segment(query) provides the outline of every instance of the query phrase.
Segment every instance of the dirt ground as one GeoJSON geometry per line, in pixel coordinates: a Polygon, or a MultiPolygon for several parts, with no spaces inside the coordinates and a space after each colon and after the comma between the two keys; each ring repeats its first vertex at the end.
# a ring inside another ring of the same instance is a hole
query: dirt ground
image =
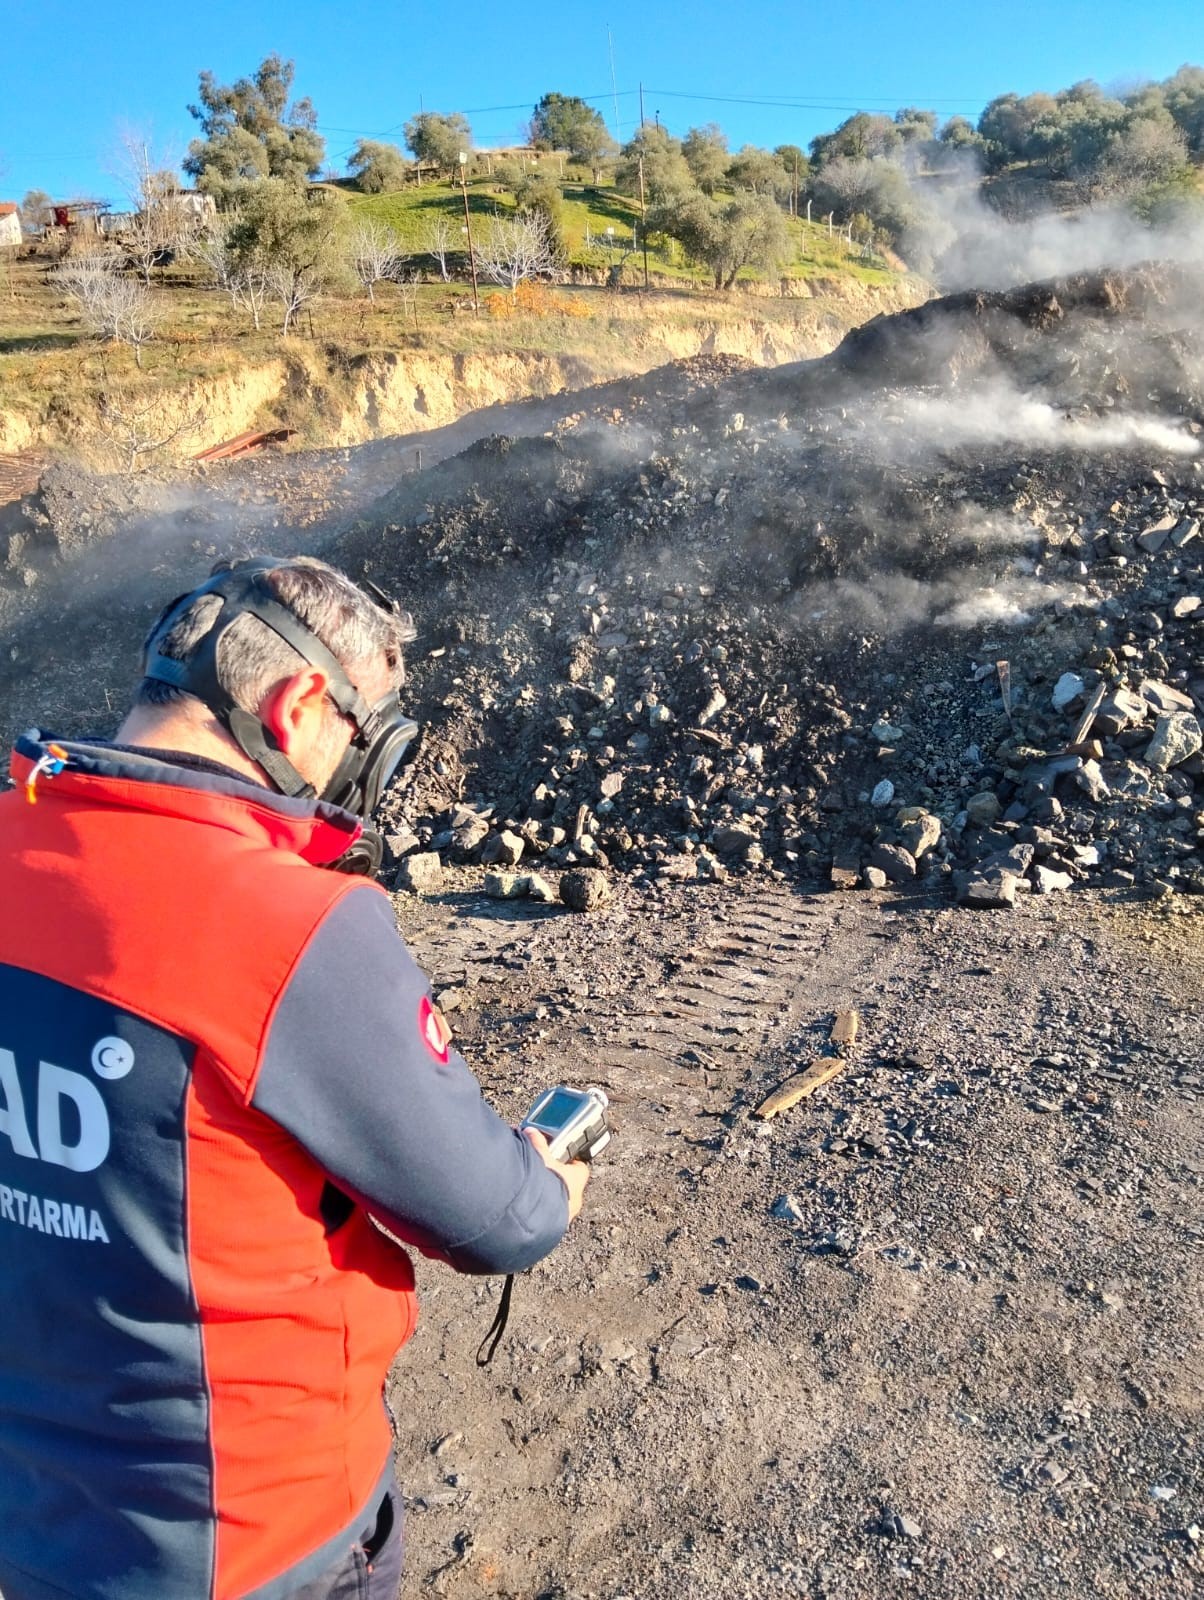
{"type": "Polygon", "coordinates": [[[511,1329],[487,1372],[473,1358],[494,1311],[496,1288],[420,1263],[424,1315],[390,1387],[409,1513],[406,1593],[532,1597],[807,1596],[1192,1595],[1201,1581],[1201,1309],[1200,1107],[1204,918],[1184,901],[1150,906],[1090,894],[1030,902],[1004,919],[921,897],[807,895],[782,886],[753,890],[690,888],[623,897],[598,919],[520,909],[465,891],[397,905],[410,944],[452,1006],[459,1041],[498,1106],[517,1118],[541,1086],[561,1080],[605,1087],[618,1131],[567,1243],[517,1285],[511,1329]],[[863,1031],[843,1074],[805,1103],[762,1124],[749,1111],[777,1082],[824,1050],[835,1011],[857,1007],[863,1031]]]}

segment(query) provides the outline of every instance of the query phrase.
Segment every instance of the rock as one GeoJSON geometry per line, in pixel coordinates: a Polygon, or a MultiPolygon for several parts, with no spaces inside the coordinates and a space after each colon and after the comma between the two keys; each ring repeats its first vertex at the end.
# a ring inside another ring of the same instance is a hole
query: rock
{"type": "Polygon", "coordinates": [[[484,878],[484,893],[491,898],[507,900],[520,898],[525,895],[530,878],[526,876],[503,872],[488,872],[484,878]]]}
{"type": "Polygon", "coordinates": [[[416,833],[409,826],[403,825],[385,835],[385,844],[393,856],[398,860],[418,849],[421,841],[416,833]]]}
{"type": "Polygon", "coordinates": [[[1137,544],[1148,553],[1157,553],[1167,541],[1178,521],[1177,515],[1169,513],[1150,525],[1137,536],[1137,544]]]}
{"type": "Polygon", "coordinates": [[[1181,711],[1159,716],[1156,722],[1154,736],[1144,755],[1145,762],[1157,771],[1165,772],[1187,760],[1201,750],[1204,741],[1198,719],[1191,712],[1181,711]]]}
{"type": "Polygon", "coordinates": [[[1093,802],[1100,803],[1108,798],[1110,792],[1101,770],[1099,763],[1092,759],[1083,760],[1081,768],[1075,773],[1075,784],[1086,793],[1093,802]]]}
{"type": "Polygon", "coordinates": [[[700,726],[705,727],[717,717],[728,706],[727,698],[719,687],[715,685],[706,703],[700,712],[697,720],[700,726]]]}
{"type": "Polygon", "coordinates": [[[971,909],[993,909],[1007,907],[1014,907],[1019,879],[1017,875],[1009,873],[1001,874],[995,878],[989,878],[979,873],[955,874],[958,903],[971,909]]]}
{"type": "Polygon", "coordinates": [[[468,813],[452,820],[450,848],[460,857],[468,857],[489,835],[489,824],[485,819],[473,813],[468,813]]]}
{"type": "Polygon", "coordinates": [[[917,807],[901,809],[896,819],[902,845],[918,861],[939,844],[942,832],[941,820],[931,813],[917,807]]]}
{"type": "Polygon", "coordinates": [[[1071,672],[1064,672],[1058,680],[1052,692],[1052,702],[1054,709],[1060,712],[1067,709],[1083,698],[1086,687],[1084,681],[1078,674],[1071,672]]]}
{"type": "Polygon", "coordinates": [[[1204,602],[1200,595],[1185,595],[1175,600],[1171,607],[1171,616],[1177,620],[1181,620],[1199,611],[1204,602]]]}
{"type": "Polygon", "coordinates": [[[396,886],[417,895],[431,895],[440,893],[444,886],[444,873],[441,860],[437,852],[421,852],[409,855],[400,863],[395,880],[396,886]]]}
{"type": "Polygon", "coordinates": [[[1043,865],[1037,865],[1033,871],[1033,879],[1036,890],[1040,895],[1070,888],[1074,881],[1070,873],[1059,871],[1043,865]]]}
{"type": "Polygon", "coordinates": [[[895,726],[884,720],[874,723],[871,731],[873,738],[881,744],[894,744],[903,739],[905,730],[895,726]]]}
{"type": "Polygon", "coordinates": [[[587,868],[573,870],[564,874],[559,884],[559,895],[562,902],[572,911],[588,912],[600,909],[609,903],[612,897],[612,889],[604,874],[598,869],[587,868]]]}
{"type": "Polygon", "coordinates": [[[1149,705],[1143,697],[1123,688],[1116,688],[1102,703],[1097,713],[1094,725],[1097,731],[1107,736],[1115,735],[1130,727],[1137,726],[1146,720],[1149,714],[1149,705]]]}
{"type": "Polygon", "coordinates": [[[867,866],[862,873],[862,882],[867,889],[874,890],[881,890],[886,888],[888,881],[887,874],[878,866],[867,866]]]}
{"type": "Polygon", "coordinates": [[[882,1536],[898,1539],[919,1539],[922,1535],[922,1526],[913,1519],[888,1507],[884,1509],[878,1530],[882,1536]]]}
{"type": "Polygon", "coordinates": [[[480,851],[480,859],[483,865],[514,866],[520,861],[524,848],[524,840],[518,835],[508,830],[503,830],[488,839],[480,851]]]}
{"type": "Polygon", "coordinates": [[[895,786],[889,779],[883,779],[875,787],[871,795],[871,805],[878,808],[884,807],[891,804],[895,795],[895,786]]]}
{"type": "Polygon", "coordinates": [[[555,902],[557,897],[556,892],[546,879],[538,874],[528,874],[523,878],[526,896],[539,903],[551,904],[555,902]]]}
{"type": "Polygon", "coordinates": [[[669,708],[661,704],[656,704],[649,707],[649,723],[651,727],[656,728],[663,726],[672,720],[672,714],[669,708]]]}
{"type": "Polygon", "coordinates": [[[753,848],[759,844],[758,836],[747,828],[736,826],[728,826],[716,830],[711,841],[714,851],[723,856],[746,857],[753,848]]]}
{"type": "Polygon", "coordinates": [[[1191,518],[1183,518],[1171,534],[1172,542],[1176,548],[1181,548],[1193,540],[1199,534],[1199,521],[1191,518]]]}
{"type": "Polygon", "coordinates": [[[980,792],[967,801],[965,809],[969,820],[977,826],[988,827],[998,820],[1002,811],[1002,806],[996,794],[991,789],[980,792]]]}
{"type": "Polygon", "coordinates": [[[1194,705],[1191,696],[1157,680],[1148,679],[1139,684],[1138,695],[1158,713],[1168,714],[1179,711],[1193,711],[1194,705]]]}
{"type": "Polygon", "coordinates": [[[771,1215],[778,1219],[796,1222],[804,1221],[804,1214],[796,1195],[786,1193],[778,1197],[774,1202],[771,1208],[771,1215]]]}
{"type": "Polygon", "coordinates": [[[916,878],[916,861],[910,852],[900,846],[879,842],[872,848],[869,865],[880,870],[891,883],[904,884],[916,878]]]}
{"type": "Polygon", "coordinates": [[[613,772],[605,775],[602,779],[600,785],[600,794],[603,799],[612,799],[620,793],[623,787],[624,777],[623,772],[613,772]]]}

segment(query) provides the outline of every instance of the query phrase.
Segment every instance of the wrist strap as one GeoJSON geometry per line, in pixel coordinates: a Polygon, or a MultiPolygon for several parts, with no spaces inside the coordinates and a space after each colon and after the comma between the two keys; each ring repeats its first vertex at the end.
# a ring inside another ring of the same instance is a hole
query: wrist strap
{"type": "Polygon", "coordinates": [[[514,1274],[508,1274],[505,1279],[494,1320],[477,1351],[476,1360],[478,1367],[484,1368],[490,1364],[505,1330],[509,1316],[514,1282],[514,1274]]]}

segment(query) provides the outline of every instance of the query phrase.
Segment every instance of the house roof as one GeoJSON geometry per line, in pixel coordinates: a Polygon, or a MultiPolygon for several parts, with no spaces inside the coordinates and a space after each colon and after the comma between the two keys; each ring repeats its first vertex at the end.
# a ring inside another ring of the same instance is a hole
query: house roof
{"type": "Polygon", "coordinates": [[[0,202],[0,216],[6,216],[16,214],[19,208],[16,202],[0,202]]]}

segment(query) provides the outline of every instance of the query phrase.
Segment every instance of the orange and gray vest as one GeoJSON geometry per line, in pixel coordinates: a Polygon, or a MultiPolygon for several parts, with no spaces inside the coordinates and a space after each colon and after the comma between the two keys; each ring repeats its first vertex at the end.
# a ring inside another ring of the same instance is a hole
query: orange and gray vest
{"type": "Polygon", "coordinates": [[[373,1222],[464,1272],[520,1271],[550,1251],[568,1225],[565,1189],[523,1139],[485,1105],[475,1078],[447,1042],[424,979],[396,933],[388,897],[368,882],[317,869],[344,851],[359,824],[322,804],[283,798],[207,761],[96,743],[52,746],[33,733],[19,741],[0,809],[0,1587],[6,1600],[223,1600],[288,1596],[345,1554],[390,1465],[391,1439],[382,1390],[391,1359],[415,1326],[412,1262],[373,1222]]]}

